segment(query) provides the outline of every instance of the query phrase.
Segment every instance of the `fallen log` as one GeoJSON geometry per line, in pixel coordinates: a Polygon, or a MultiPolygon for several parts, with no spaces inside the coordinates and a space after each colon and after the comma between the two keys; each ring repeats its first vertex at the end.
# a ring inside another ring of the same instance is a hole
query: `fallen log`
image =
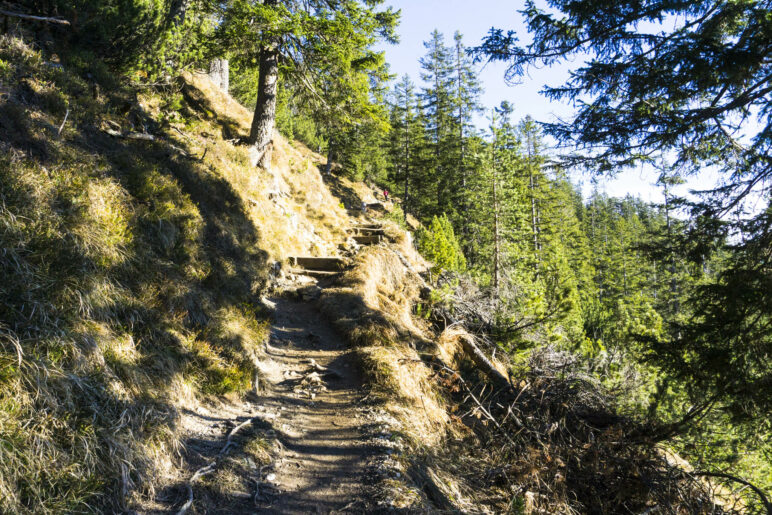
{"type": "Polygon", "coordinates": [[[33,21],[38,21],[48,23],[61,25],[66,26],[70,26],[71,24],[69,21],[61,18],[49,17],[45,17],[13,12],[4,10],[0,10],[0,15],[28,20],[33,21]]]}
{"type": "Polygon", "coordinates": [[[110,129],[102,129],[105,133],[113,137],[125,139],[139,140],[144,141],[155,141],[155,136],[146,133],[130,132],[122,132],[110,129]]]}
{"type": "Polygon", "coordinates": [[[476,366],[483,373],[497,386],[503,389],[514,393],[514,389],[510,383],[508,378],[503,375],[494,365],[480,349],[474,341],[474,337],[470,334],[464,332],[458,334],[457,337],[466,355],[476,366]]]}

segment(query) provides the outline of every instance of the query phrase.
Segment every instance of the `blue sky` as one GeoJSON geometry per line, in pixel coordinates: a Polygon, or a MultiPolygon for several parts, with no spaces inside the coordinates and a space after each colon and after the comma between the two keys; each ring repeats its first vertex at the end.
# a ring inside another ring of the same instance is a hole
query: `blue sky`
{"type": "MultiPolygon", "coordinates": [[[[387,4],[402,10],[402,20],[398,30],[402,41],[397,45],[382,46],[392,70],[398,77],[408,73],[420,87],[419,60],[426,52],[423,43],[435,28],[444,34],[449,45],[456,29],[464,35],[465,44],[470,47],[476,46],[492,26],[516,30],[521,40],[528,41],[528,35],[518,11],[523,5],[522,0],[406,0],[387,0],[387,4]]],[[[514,105],[516,119],[529,115],[540,121],[551,121],[556,116],[567,117],[574,111],[568,104],[551,102],[539,93],[545,84],[558,85],[568,77],[571,63],[556,67],[531,71],[522,84],[512,86],[505,84],[504,75],[506,68],[503,64],[489,64],[481,68],[479,76],[485,88],[483,104],[489,109],[500,104],[502,100],[507,100],[514,105]]],[[[628,193],[648,201],[661,202],[659,190],[653,186],[656,176],[650,168],[626,172],[614,180],[602,180],[599,187],[610,195],[623,196],[628,193]]],[[[584,183],[585,192],[590,192],[588,177],[575,176],[574,181],[584,183]]]]}

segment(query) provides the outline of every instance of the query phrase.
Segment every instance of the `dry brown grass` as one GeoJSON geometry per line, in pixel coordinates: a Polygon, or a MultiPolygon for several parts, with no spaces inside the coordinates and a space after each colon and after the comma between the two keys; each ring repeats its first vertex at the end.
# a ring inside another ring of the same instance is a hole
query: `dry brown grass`
{"type": "Polygon", "coordinates": [[[391,247],[368,247],[358,255],[353,269],[346,273],[339,287],[326,290],[319,302],[323,311],[329,315],[339,329],[358,347],[357,352],[365,372],[372,385],[386,400],[386,407],[401,423],[406,433],[416,442],[426,445],[436,444],[444,436],[449,419],[442,397],[437,392],[431,379],[432,371],[424,365],[417,349],[428,345],[430,335],[420,322],[413,317],[413,306],[418,299],[420,279],[407,269],[391,247]]]}
{"type": "Polygon", "coordinates": [[[457,326],[444,330],[437,340],[437,354],[441,361],[456,370],[460,369],[463,362],[467,359],[463,347],[461,343],[461,339],[466,331],[462,328],[457,326]]]}
{"type": "Polygon", "coordinates": [[[428,336],[426,329],[418,324],[412,315],[413,306],[420,293],[419,288],[420,280],[406,268],[392,247],[366,247],[357,257],[353,268],[345,274],[339,286],[326,290],[321,302],[322,308],[334,319],[336,324],[354,343],[364,345],[375,343],[385,345],[396,342],[420,341],[425,342],[428,336]]]}
{"type": "MultiPolygon", "coordinates": [[[[339,199],[334,196],[325,185],[319,167],[325,162],[324,158],[298,143],[291,143],[278,133],[274,135],[274,150],[271,172],[251,167],[248,147],[240,142],[248,136],[252,113],[213,85],[206,75],[186,73],[183,77],[185,93],[204,107],[195,113],[194,131],[189,128],[185,138],[172,129],[169,135],[178,139],[179,143],[191,145],[194,153],[204,156],[204,162],[228,181],[246,202],[249,216],[261,233],[261,247],[268,251],[271,259],[282,261],[296,255],[329,256],[338,255],[338,244],[344,240],[346,231],[350,224],[349,218],[339,199]],[[207,117],[206,111],[217,115],[207,117]]],[[[152,111],[161,109],[158,98],[145,100],[152,111]]]]}
{"type": "MultiPolygon", "coordinates": [[[[265,318],[257,307],[266,272],[265,235],[247,210],[249,191],[236,172],[243,163],[242,149],[226,143],[219,127],[230,119],[217,109],[232,111],[233,104],[222,98],[208,115],[186,101],[182,104],[189,118],[178,126],[184,136],[162,122],[170,93],[143,92],[137,105],[133,91],[103,84],[99,89],[85,77],[107,74],[65,63],[65,70],[45,66],[43,56],[19,40],[5,36],[0,39],[3,96],[0,100],[0,264],[3,278],[0,303],[0,513],[119,512],[152,497],[156,479],[178,475],[176,460],[180,447],[179,412],[182,407],[194,409],[211,394],[236,394],[249,390],[260,347],[267,334],[265,318]],[[110,138],[97,128],[109,122],[126,129],[143,124],[157,135],[157,142],[132,142],[110,138]],[[71,113],[60,137],[57,133],[67,106],[71,113]]],[[[234,111],[236,123],[244,113],[234,111]]]]}
{"type": "MultiPolygon", "coordinates": [[[[0,512],[53,513],[80,511],[114,511],[151,505],[155,486],[175,482],[181,440],[180,409],[193,409],[217,396],[248,391],[268,329],[258,306],[268,263],[295,255],[335,255],[352,221],[342,201],[358,205],[359,200],[336,196],[318,170],[324,158],[277,135],[272,173],[250,168],[248,148],[240,142],[247,134],[252,113],[218,90],[203,75],[185,74],[171,90],[138,92],[110,85],[97,88],[85,78],[87,69],[74,73],[44,66],[43,57],[15,38],[0,41],[0,58],[10,66],[0,81],[5,96],[0,102],[0,237],[4,250],[0,263],[7,281],[0,293],[0,387],[0,512]],[[153,143],[111,139],[98,128],[116,125],[127,131],[146,126],[157,138],[153,143]],[[59,138],[55,135],[68,105],[72,113],[59,138]]],[[[425,330],[410,317],[417,285],[394,251],[414,267],[422,267],[420,258],[397,228],[389,228],[399,245],[363,253],[364,264],[351,274],[343,297],[358,298],[348,334],[362,343],[362,360],[381,370],[378,382],[392,398],[392,410],[429,440],[446,421],[440,397],[431,389],[428,369],[418,364],[419,354],[408,344],[425,342],[425,330]]],[[[366,194],[363,186],[340,178],[345,191],[366,194]]],[[[93,76],[110,76],[96,69],[93,76]]]]}

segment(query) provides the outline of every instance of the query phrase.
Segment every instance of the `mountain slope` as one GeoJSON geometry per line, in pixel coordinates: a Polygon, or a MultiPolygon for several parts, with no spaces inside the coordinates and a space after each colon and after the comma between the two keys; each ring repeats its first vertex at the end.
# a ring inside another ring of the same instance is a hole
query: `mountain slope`
{"type": "Polygon", "coordinates": [[[389,203],[362,214],[360,206],[375,200],[372,188],[339,175],[323,175],[321,156],[276,135],[272,172],[252,168],[246,138],[251,114],[201,75],[184,74],[170,86],[129,87],[97,62],[74,57],[60,66],[16,38],[0,38],[0,402],[0,512],[18,513],[146,511],[249,512],[261,503],[302,511],[333,492],[330,481],[344,480],[339,496],[320,509],[493,512],[612,512],[620,505],[642,510],[669,502],[710,511],[716,506],[649,442],[620,439],[629,422],[616,415],[597,385],[570,370],[570,357],[547,349],[527,365],[506,367],[492,359],[495,347],[478,352],[491,362],[487,375],[469,350],[473,337],[443,317],[442,292],[433,292],[421,276],[429,267],[413,247],[411,235],[394,222],[389,203]],[[340,276],[316,282],[292,270],[292,256],[339,257],[346,265],[340,276]],[[308,388],[312,379],[321,405],[337,392],[343,398],[342,413],[363,419],[339,426],[341,414],[325,415],[308,388]],[[290,479],[291,446],[304,474],[324,476],[325,486],[290,479]],[[361,248],[348,236],[363,223],[374,224],[375,244],[361,248]],[[317,381],[304,357],[313,355],[342,378],[317,381]],[[491,394],[491,370],[509,372],[508,384],[491,394]],[[355,464],[356,478],[329,456],[331,449],[355,464]],[[350,446],[329,444],[337,438],[356,439],[350,446]],[[290,496],[290,485],[312,493],[290,496]],[[328,432],[320,438],[311,425],[328,432]]]}

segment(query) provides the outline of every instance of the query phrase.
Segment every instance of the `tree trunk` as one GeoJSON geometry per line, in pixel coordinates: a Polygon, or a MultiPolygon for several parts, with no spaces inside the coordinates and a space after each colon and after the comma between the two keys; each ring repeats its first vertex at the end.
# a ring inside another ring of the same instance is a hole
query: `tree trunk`
{"type": "Polygon", "coordinates": [[[672,225],[670,213],[669,190],[668,184],[665,182],[664,189],[665,207],[666,223],[667,237],[669,249],[669,258],[670,264],[669,268],[670,278],[670,292],[671,298],[669,303],[673,314],[675,315],[679,314],[680,308],[680,304],[678,298],[678,287],[676,273],[675,253],[672,244],[673,244],[672,225]]]}
{"type": "Polygon", "coordinates": [[[498,310],[500,284],[501,262],[500,209],[498,175],[496,155],[496,146],[494,141],[492,152],[492,184],[492,202],[494,221],[494,229],[493,233],[494,241],[493,270],[493,281],[494,299],[496,307],[498,310]]]}
{"type": "MultiPolygon", "coordinates": [[[[331,138],[328,143],[327,156],[327,162],[325,166],[325,174],[330,175],[332,170],[333,156],[333,142],[331,138]]],[[[328,133],[330,133],[332,129],[328,129],[328,133]]]]}
{"type": "Polygon", "coordinates": [[[529,187],[531,199],[531,216],[533,240],[533,244],[536,261],[535,265],[536,269],[536,277],[538,278],[540,273],[541,257],[540,227],[539,212],[536,196],[536,180],[534,176],[534,158],[535,150],[533,145],[532,136],[529,131],[526,142],[528,158],[529,182],[529,187]]]}
{"type": "Polygon", "coordinates": [[[444,197],[446,185],[446,179],[443,174],[443,168],[441,158],[441,142],[443,117],[442,112],[443,106],[440,92],[439,71],[438,65],[435,64],[434,77],[435,91],[437,95],[437,103],[435,117],[436,121],[435,134],[435,151],[436,173],[438,178],[437,201],[437,212],[441,213],[445,211],[445,204],[444,197]]]}
{"type": "MultiPolygon", "coordinates": [[[[259,70],[258,98],[250,134],[249,143],[253,145],[253,151],[252,162],[254,166],[259,166],[267,170],[270,170],[273,144],[273,138],[277,101],[279,66],[279,37],[272,36],[267,38],[264,46],[261,51],[259,70]]],[[[278,0],[265,0],[265,6],[274,7],[278,4],[278,0]]]]}
{"type": "Polygon", "coordinates": [[[469,244],[469,234],[467,192],[467,177],[465,148],[464,115],[463,81],[462,60],[462,49],[460,43],[456,44],[456,59],[458,115],[459,145],[459,175],[461,178],[461,232],[463,239],[464,250],[465,255],[471,255],[471,250],[469,244]]]}
{"type": "Polygon", "coordinates": [[[229,62],[227,59],[217,58],[210,62],[210,66],[209,77],[221,90],[227,93],[229,92],[229,62]]]}
{"type": "Polygon", "coordinates": [[[473,337],[469,334],[461,334],[459,339],[466,354],[483,373],[496,385],[500,388],[512,392],[512,386],[509,381],[493,364],[485,355],[476,344],[473,337]]]}
{"type": "Polygon", "coordinates": [[[410,102],[407,91],[406,89],[405,100],[405,122],[404,145],[405,159],[404,163],[405,167],[404,193],[403,208],[403,214],[405,222],[407,222],[407,216],[410,209],[410,125],[411,121],[410,102]]]}
{"type": "Polygon", "coordinates": [[[178,27],[185,23],[189,6],[190,0],[177,0],[172,2],[169,15],[169,19],[172,20],[173,24],[178,27]]]}

